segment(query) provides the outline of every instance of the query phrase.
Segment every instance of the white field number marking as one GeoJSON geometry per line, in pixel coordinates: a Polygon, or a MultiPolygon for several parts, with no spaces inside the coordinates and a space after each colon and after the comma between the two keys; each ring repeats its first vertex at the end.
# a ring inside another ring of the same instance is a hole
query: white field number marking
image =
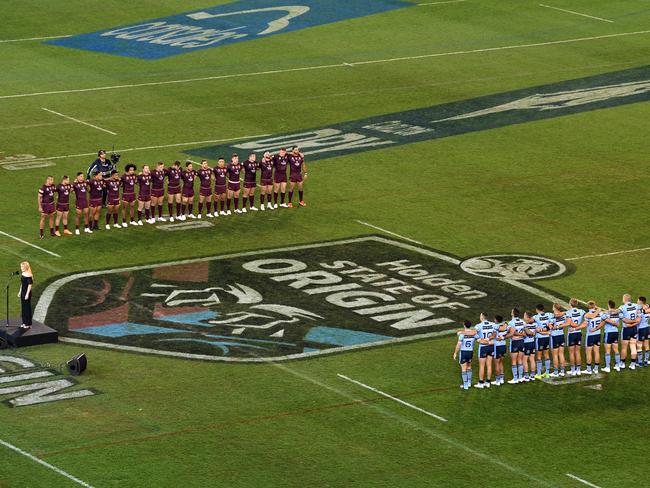
{"type": "Polygon", "coordinates": [[[37,159],[36,155],[26,154],[18,154],[6,157],[0,157],[0,165],[8,170],[22,170],[46,167],[56,165],[52,162],[47,160],[37,159]]]}
{"type": "Polygon", "coordinates": [[[209,227],[213,227],[215,225],[211,222],[200,220],[202,221],[195,221],[176,224],[174,223],[156,226],[157,230],[168,231],[176,231],[189,230],[209,227]]]}

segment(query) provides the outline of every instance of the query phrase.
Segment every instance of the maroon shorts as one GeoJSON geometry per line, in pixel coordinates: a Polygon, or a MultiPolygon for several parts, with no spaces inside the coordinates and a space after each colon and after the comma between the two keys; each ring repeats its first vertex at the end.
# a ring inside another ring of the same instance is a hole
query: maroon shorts
{"type": "Polygon", "coordinates": [[[116,206],[120,205],[120,202],[119,198],[115,199],[111,199],[110,197],[107,201],[107,205],[112,206],[116,206]]]}
{"type": "Polygon", "coordinates": [[[167,190],[168,195],[173,195],[178,194],[181,192],[180,187],[168,187],[167,190]]]}
{"type": "Polygon", "coordinates": [[[163,197],[164,195],[164,188],[152,188],[151,192],[151,196],[157,198],[163,197]]]}
{"type": "Polygon", "coordinates": [[[90,199],[90,207],[101,207],[102,205],[102,198],[99,198],[95,199],[90,199]]]}
{"type": "Polygon", "coordinates": [[[209,197],[212,195],[212,189],[210,188],[205,188],[201,187],[199,192],[200,196],[209,197]]]}
{"type": "Polygon", "coordinates": [[[297,182],[301,182],[303,181],[303,177],[301,174],[297,174],[297,175],[292,174],[290,177],[290,182],[297,183],[297,182]]]}
{"type": "Polygon", "coordinates": [[[252,181],[244,181],[244,188],[256,188],[256,182],[252,181]]]}
{"type": "Polygon", "coordinates": [[[274,182],[276,183],[287,182],[286,174],[275,174],[274,177],[274,182]]]}
{"type": "Polygon", "coordinates": [[[194,196],[194,191],[192,190],[186,190],[184,189],[182,193],[182,197],[185,198],[193,198],[194,196]]]}
{"type": "Polygon", "coordinates": [[[56,210],[61,212],[65,212],[69,211],[69,203],[57,203],[56,210]]]}
{"type": "Polygon", "coordinates": [[[125,193],[122,195],[122,199],[124,202],[131,203],[135,201],[135,195],[134,193],[128,194],[129,193],[125,193]]]}
{"type": "Polygon", "coordinates": [[[41,205],[42,209],[42,213],[48,215],[54,213],[55,210],[54,203],[44,203],[41,205]]]}
{"type": "Polygon", "coordinates": [[[88,208],[88,204],[87,200],[82,200],[84,201],[76,201],[76,208],[80,210],[86,209],[88,208]]]}
{"type": "Polygon", "coordinates": [[[227,189],[226,185],[216,185],[215,188],[215,194],[219,195],[224,194],[225,194],[227,189]]]}
{"type": "Polygon", "coordinates": [[[228,182],[228,190],[233,191],[239,191],[240,189],[240,183],[238,182],[239,183],[228,182]]]}
{"type": "Polygon", "coordinates": [[[267,186],[272,185],[272,180],[270,179],[263,179],[260,181],[260,185],[263,186],[267,186]]]}
{"type": "Polygon", "coordinates": [[[150,202],[151,198],[151,194],[147,194],[145,195],[138,195],[138,200],[141,202],[150,202]]]}

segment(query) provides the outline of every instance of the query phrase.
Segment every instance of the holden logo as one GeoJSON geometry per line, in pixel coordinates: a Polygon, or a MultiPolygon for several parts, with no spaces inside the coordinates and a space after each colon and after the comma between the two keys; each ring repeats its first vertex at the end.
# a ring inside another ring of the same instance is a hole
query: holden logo
{"type": "Polygon", "coordinates": [[[461,262],[460,267],[466,272],[476,276],[492,278],[519,280],[535,280],[556,277],[564,274],[567,270],[566,266],[562,263],[548,258],[538,256],[524,255],[497,254],[499,255],[488,255],[469,258],[461,262]]]}

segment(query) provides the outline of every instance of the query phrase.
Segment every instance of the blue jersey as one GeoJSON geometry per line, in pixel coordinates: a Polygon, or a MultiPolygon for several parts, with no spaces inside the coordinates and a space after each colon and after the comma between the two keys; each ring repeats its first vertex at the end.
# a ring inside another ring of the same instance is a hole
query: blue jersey
{"type": "MultiPolygon", "coordinates": [[[[534,322],[528,323],[525,322],[524,330],[535,333],[537,332],[537,327],[536,322],[532,321],[534,322]]],[[[531,334],[533,335],[525,335],[524,338],[524,342],[527,343],[534,342],[535,340],[535,334],[531,334]]]]}
{"type": "MultiPolygon", "coordinates": [[[[509,332],[513,331],[518,334],[523,334],[524,329],[526,324],[521,318],[517,317],[511,319],[508,324],[508,330],[509,332]]],[[[513,336],[511,339],[511,343],[514,340],[522,340],[524,337],[517,337],[513,336]]]]}
{"type": "Polygon", "coordinates": [[[650,317],[650,310],[644,309],[643,306],[640,306],[641,320],[639,324],[638,325],[638,329],[646,328],[650,326],[648,320],[650,317]]]}
{"type": "Polygon", "coordinates": [[[619,310],[610,310],[603,314],[603,320],[605,320],[605,333],[617,332],[620,325],[621,319],[620,317],[621,315],[619,310]],[[614,322],[614,324],[606,321],[608,320],[614,322]]]}
{"type": "Polygon", "coordinates": [[[540,313],[536,314],[533,318],[535,322],[537,329],[536,338],[546,338],[550,336],[546,334],[542,334],[541,331],[550,331],[550,326],[553,320],[553,314],[546,312],[544,313],[540,313]]]}
{"type": "MultiPolygon", "coordinates": [[[[595,336],[601,334],[601,328],[596,329],[596,327],[599,327],[602,323],[604,321],[602,312],[598,312],[594,317],[585,317],[587,324],[587,336],[595,336]]],[[[593,310],[589,310],[589,314],[595,313],[595,310],[591,309],[593,310]]]]}
{"type": "MultiPolygon", "coordinates": [[[[566,317],[572,320],[577,327],[582,324],[584,320],[584,316],[585,312],[581,309],[577,308],[570,308],[565,314],[566,317]]],[[[573,327],[569,328],[569,332],[573,332],[573,327]]]]}
{"type": "Polygon", "coordinates": [[[497,334],[494,343],[495,346],[506,346],[506,341],[505,337],[509,331],[509,327],[505,323],[501,323],[496,325],[495,329],[497,334]],[[505,330],[503,329],[505,325],[505,330]]]}
{"type": "MultiPolygon", "coordinates": [[[[629,302],[620,306],[619,309],[621,313],[621,318],[630,320],[634,321],[640,318],[640,307],[636,304],[629,302]]],[[[625,326],[630,324],[624,324],[625,326]]]]}
{"type": "MultiPolygon", "coordinates": [[[[478,334],[478,339],[491,339],[492,334],[496,331],[496,324],[489,321],[482,321],[474,327],[478,334]]],[[[484,343],[480,345],[485,345],[484,343]]]]}
{"type": "MultiPolygon", "coordinates": [[[[552,324],[557,327],[561,327],[565,326],[567,321],[567,317],[565,313],[558,315],[554,315],[552,324]]],[[[551,336],[560,336],[564,335],[564,328],[554,329],[551,332],[551,336]]]]}
{"type": "Polygon", "coordinates": [[[473,351],[475,341],[478,336],[476,335],[466,335],[462,333],[459,333],[459,341],[461,345],[460,351],[473,351]]]}

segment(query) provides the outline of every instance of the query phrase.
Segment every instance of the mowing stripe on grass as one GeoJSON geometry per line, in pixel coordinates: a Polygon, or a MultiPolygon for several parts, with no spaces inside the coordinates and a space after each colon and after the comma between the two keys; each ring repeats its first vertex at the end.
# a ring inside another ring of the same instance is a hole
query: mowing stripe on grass
{"type": "Polygon", "coordinates": [[[438,5],[447,4],[460,3],[466,1],[464,0],[447,0],[445,1],[440,1],[424,3],[417,4],[417,6],[427,6],[438,5]]]}
{"type": "Polygon", "coordinates": [[[116,133],[111,131],[89,123],[55,111],[41,106],[42,110],[43,110],[56,115],[75,122],[81,124],[85,125],[98,130],[108,133],[112,135],[117,135],[116,133]]]}
{"type": "Polygon", "coordinates": [[[601,21],[606,22],[612,23],[615,21],[611,20],[602,18],[582,13],[570,10],[568,10],[556,7],[543,4],[539,4],[539,6],[551,9],[580,16],[601,21]]]}
{"type": "Polygon", "coordinates": [[[568,473],[565,475],[580,482],[584,484],[593,488],[600,488],[599,486],[589,482],[572,474],[568,473]]]}
{"type": "Polygon", "coordinates": [[[355,221],[358,223],[380,231],[387,234],[392,235],[401,239],[418,244],[422,245],[423,243],[419,241],[403,236],[393,232],[374,225],[363,221],[357,220],[355,221]]]}
{"type": "Polygon", "coordinates": [[[53,36],[37,37],[28,38],[14,39],[10,39],[0,40],[0,43],[10,43],[15,42],[32,41],[45,40],[72,37],[72,35],[61,35],[57,36],[53,36]]]}
{"type": "Polygon", "coordinates": [[[83,481],[76,477],[57,467],[11,444],[0,439],[0,444],[18,453],[47,468],[52,470],[78,484],[87,488],[93,488],[91,485],[83,481]]]}
{"type": "Polygon", "coordinates": [[[627,250],[617,251],[605,253],[588,255],[575,257],[571,258],[566,258],[565,261],[572,261],[591,258],[611,256],[616,255],[629,253],[640,252],[650,250],[650,247],[646,247],[642,248],[639,248],[627,250]]]}
{"type": "Polygon", "coordinates": [[[46,253],[55,257],[61,257],[60,255],[43,248],[36,245],[28,242],[22,239],[7,233],[3,231],[0,231],[0,234],[15,240],[32,247],[46,253]]]}
{"type": "Polygon", "coordinates": [[[374,392],[419,412],[434,418],[442,422],[448,422],[448,420],[431,412],[430,412],[398,398],[388,394],[382,391],[346,376],[341,374],[337,374],[337,376],[364,388],[374,392]]]}
{"type": "Polygon", "coordinates": [[[90,92],[175,84],[181,84],[247,77],[257,77],[263,75],[280,74],[305,71],[320,70],[335,68],[346,68],[350,66],[356,66],[432,58],[492,52],[508,50],[567,44],[620,37],[650,34],[650,30],[643,30],[602,35],[525,44],[510,45],[460,51],[437,53],[362,61],[309,66],[253,72],[238,73],[195,78],[116,85],[74,89],[24,93],[20,94],[0,95],[0,99],[10,99],[62,94],[90,92]]]}

